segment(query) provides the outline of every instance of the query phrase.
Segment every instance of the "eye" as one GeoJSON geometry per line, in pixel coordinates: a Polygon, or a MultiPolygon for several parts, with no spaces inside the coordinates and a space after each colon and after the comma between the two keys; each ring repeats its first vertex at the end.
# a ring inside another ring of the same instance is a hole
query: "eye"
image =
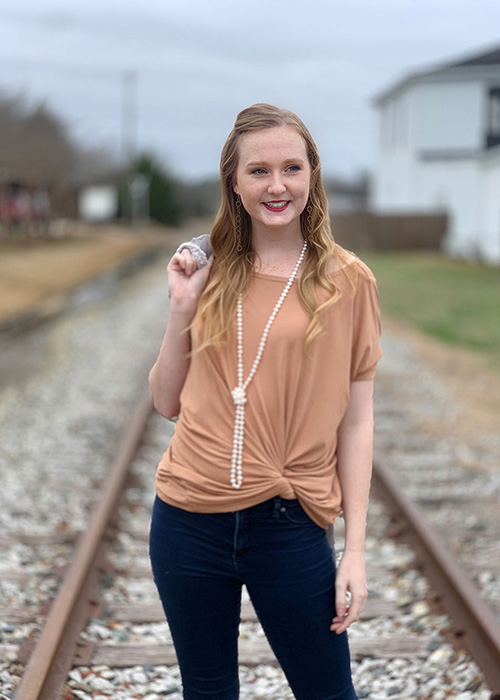
{"type": "Polygon", "coordinates": [[[292,166],[289,166],[288,170],[296,171],[300,171],[301,170],[300,166],[294,165],[290,165],[292,166]]]}
{"type": "Polygon", "coordinates": [[[264,173],[265,171],[265,170],[261,168],[258,168],[252,171],[251,170],[251,174],[257,174],[264,173]]]}

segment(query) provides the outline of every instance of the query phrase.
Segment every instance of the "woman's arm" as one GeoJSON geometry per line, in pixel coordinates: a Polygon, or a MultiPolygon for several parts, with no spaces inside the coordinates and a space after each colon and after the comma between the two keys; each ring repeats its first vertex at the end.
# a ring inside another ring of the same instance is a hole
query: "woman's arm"
{"type": "Polygon", "coordinates": [[[191,348],[191,340],[188,328],[195,315],[199,299],[206,284],[213,262],[213,255],[208,259],[208,263],[200,269],[188,250],[174,254],[167,268],[170,300],[168,322],[158,357],[149,374],[148,380],[155,408],[163,416],[170,419],[178,415],[180,407],[180,396],[190,364],[190,359],[187,355],[191,348]]]}
{"type": "Polygon", "coordinates": [[[373,379],[352,382],[350,386],[350,402],[338,431],[337,461],[337,470],[342,491],[342,502],[345,524],[345,549],[338,567],[336,577],[336,616],[332,621],[331,630],[340,635],[351,623],[358,619],[367,596],[364,554],[366,522],[372,467],[373,449],[373,379]],[[348,608],[346,596],[348,590],[351,594],[351,602],[348,608]]]}

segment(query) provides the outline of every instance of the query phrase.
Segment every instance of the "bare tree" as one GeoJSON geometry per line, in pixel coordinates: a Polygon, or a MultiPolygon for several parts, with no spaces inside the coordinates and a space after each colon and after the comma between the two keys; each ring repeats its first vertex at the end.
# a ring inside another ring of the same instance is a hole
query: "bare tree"
{"type": "Polygon", "coordinates": [[[63,120],[44,103],[30,106],[25,98],[18,96],[8,96],[0,93],[0,235],[8,235],[15,224],[22,234],[44,233],[48,231],[47,211],[66,216],[76,215],[76,192],[79,184],[97,178],[118,178],[116,164],[104,147],[84,148],[75,142],[63,120]]]}
{"type": "Polygon", "coordinates": [[[74,169],[78,158],[77,149],[71,139],[63,122],[43,103],[31,109],[21,97],[10,97],[0,96],[0,167],[4,181],[19,181],[31,186],[57,186],[67,181],[74,169]]]}

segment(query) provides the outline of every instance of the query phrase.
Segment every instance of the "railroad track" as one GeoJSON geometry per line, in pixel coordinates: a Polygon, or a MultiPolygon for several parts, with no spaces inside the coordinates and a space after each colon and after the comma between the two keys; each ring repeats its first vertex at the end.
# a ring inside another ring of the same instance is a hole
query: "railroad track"
{"type": "MultiPolygon", "coordinates": [[[[75,548],[74,561],[68,566],[50,609],[29,609],[7,610],[3,619],[21,625],[37,620],[41,627],[37,640],[28,638],[20,645],[4,645],[3,651],[17,655],[21,679],[14,693],[15,700],[51,700],[93,697],[92,693],[102,693],[101,697],[116,697],[108,694],[113,669],[123,669],[124,686],[150,682],[143,668],[175,666],[176,660],[159,602],[155,596],[147,556],[147,530],[155,462],[152,453],[166,437],[166,422],[153,412],[149,393],[138,406],[121,449],[84,533],[80,533],[77,542],[73,533],[59,533],[47,539],[75,548]],[[125,542],[129,550],[138,552],[137,564],[120,563],[120,550],[125,542]],[[147,631],[156,626],[164,630],[160,635],[150,636],[147,631]],[[150,592],[141,582],[149,580],[150,592]]],[[[376,453],[374,463],[374,484],[376,492],[387,504],[392,514],[392,529],[399,538],[408,538],[415,548],[418,563],[429,578],[437,600],[453,618],[454,624],[449,633],[456,644],[465,645],[482,670],[491,690],[491,698],[500,699],[500,631],[495,616],[428,525],[420,509],[407,498],[384,464],[384,454],[376,453]]],[[[355,634],[355,625],[349,639],[353,660],[378,659],[387,664],[393,659],[425,659],[432,653],[436,638],[426,633],[355,634]]],[[[244,597],[240,641],[240,663],[254,678],[258,666],[272,667],[277,662],[263,634],[255,633],[258,623],[250,601],[244,597]]],[[[368,598],[360,625],[375,630],[378,621],[396,618],[401,611],[401,602],[376,596],[368,598]]],[[[180,678],[174,672],[165,680],[157,680],[149,695],[132,695],[126,697],[168,697],[180,692],[180,678]]],[[[397,579],[408,564],[407,559],[391,573],[378,571],[383,565],[378,554],[372,563],[368,552],[368,577],[374,580],[391,575],[397,579]]],[[[368,529],[368,542],[379,538],[381,524],[368,529]]],[[[405,600],[402,605],[408,610],[415,601],[405,600]]]]}
{"type": "MultiPolygon", "coordinates": [[[[500,619],[500,519],[497,514],[500,495],[500,434],[491,420],[495,414],[485,407],[483,415],[477,401],[457,400],[455,385],[450,386],[430,364],[422,361],[418,341],[404,342],[387,331],[384,340],[385,361],[378,372],[375,396],[375,445],[381,455],[381,460],[404,484],[406,494],[419,505],[434,530],[438,533],[480,592],[482,598],[500,619]],[[482,421],[484,415],[488,415],[489,426],[482,421]]],[[[466,381],[463,395],[468,396],[470,385],[466,381]]]]}

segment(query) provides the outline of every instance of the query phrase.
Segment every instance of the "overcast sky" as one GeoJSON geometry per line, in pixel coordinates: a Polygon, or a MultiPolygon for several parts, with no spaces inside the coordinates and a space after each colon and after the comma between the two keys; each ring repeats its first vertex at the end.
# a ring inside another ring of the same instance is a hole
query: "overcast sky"
{"type": "Polygon", "coordinates": [[[257,0],[159,0],[136,2],[129,0],[88,0],[76,3],[69,0],[18,0],[0,4],[0,90],[9,94],[23,94],[30,100],[45,100],[65,120],[74,135],[83,143],[108,147],[118,158],[123,145],[122,113],[124,74],[133,70],[137,76],[137,148],[154,150],[172,172],[186,179],[207,177],[218,173],[220,151],[239,110],[256,102],[268,102],[293,110],[306,122],[319,148],[325,173],[352,177],[375,164],[377,116],[370,99],[404,75],[500,45],[500,0],[284,0],[280,2],[257,0]]]}

